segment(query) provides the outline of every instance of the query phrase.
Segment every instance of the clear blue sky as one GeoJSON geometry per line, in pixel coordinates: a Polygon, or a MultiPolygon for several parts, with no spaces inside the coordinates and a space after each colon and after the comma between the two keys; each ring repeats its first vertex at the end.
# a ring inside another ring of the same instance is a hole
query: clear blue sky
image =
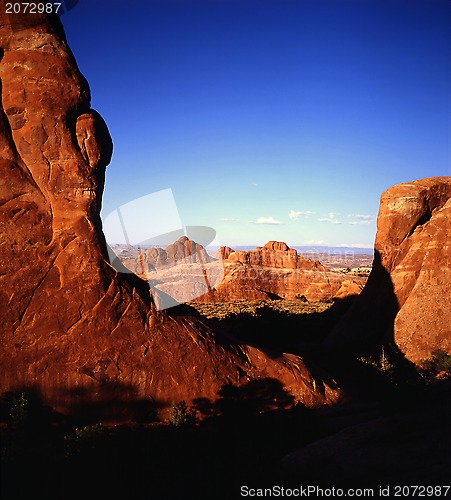
{"type": "MultiPolygon", "coordinates": [[[[114,142],[113,160],[107,170],[103,215],[134,199],[164,189],[171,188],[183,225],[204,225],[216,229],[221,245],[262,244],[274,238],[292,245],[314,244],[372,246],[380,194],[391,185],[429,176],[450,175],[451,49],[451,0],[264,0],[152,1],[80,0],[79,4],[61,18],[80,69],[90,83],[93,107],[106,119],[114,142]]],[[[164,217],[164,206],[159,213],[152,212],[148,219],[164,217]]]]}

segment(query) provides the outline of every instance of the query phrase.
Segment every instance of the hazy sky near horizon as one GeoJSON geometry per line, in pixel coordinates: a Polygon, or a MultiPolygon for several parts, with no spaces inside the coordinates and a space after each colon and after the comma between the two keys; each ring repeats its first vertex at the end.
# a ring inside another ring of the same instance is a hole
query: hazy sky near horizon
{"type": "MultiPolygon", "coordinates": [[[[104,117],[114,141],[114,154],[107,171],[102,216],[135,199],[170,188],[183,226],[203,225],[216,229],[220,245],[262,244],[275,238],[291,245],[373,246],[380,193],[392,185],[430,176],[451,175],[450,161],[451,71],[451,0],[166,0],[156,1],[83,0],[61,17],[71,49],[92,90],[92,106],[104,117]]],[[[151,226],[161,225],[168,213],[164,205],[145,214],[139,202],[139,216],[151,226]]],[[[109,233],[110,243],[122,242],[121,231],[109,233]]],[[[149,230],[141,224],[144,241],[149,230]]]]}

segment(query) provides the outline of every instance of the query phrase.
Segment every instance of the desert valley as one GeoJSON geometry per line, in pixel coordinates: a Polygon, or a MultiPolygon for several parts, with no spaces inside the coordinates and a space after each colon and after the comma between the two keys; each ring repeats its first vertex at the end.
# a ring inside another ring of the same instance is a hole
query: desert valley
{"type": "MultiPolygon", "coordinates": [[[[165,246],[107,245],[100,215],[106,168],[112,156],[112,141],[105,120],[91,107],[90,89],[69,48],[60,19],[55,14],[6,14],[2,0],[0,31],[1,58],[0,159],[0,323],[1,453],[2,499],[172,498],[240,498],[247,491],[282,486],[292,492],[301,487],[356,489],[370,497],[382,497],[381,488],[423,487],[426,496],[446,496],[450,488],[451,346],[451,311],[447,302],[451,294],[451,176],[432,176],[395,185],[381,194],[374,248],[365,253],[304,253],[275,238],[250,250],[222,246],[214,252],[186,235],[165,246]]],[[[323,497],[317,490],[309,496],[323,497]]]]}

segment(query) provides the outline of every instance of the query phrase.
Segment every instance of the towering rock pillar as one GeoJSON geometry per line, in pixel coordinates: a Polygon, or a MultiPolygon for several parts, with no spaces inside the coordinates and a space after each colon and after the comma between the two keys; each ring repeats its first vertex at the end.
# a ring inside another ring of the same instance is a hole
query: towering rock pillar
{"type": "Polygon", "coordinates": [[[349,313],[333,332],[328,342],[331,346],[357,352],[374,349],[384,343],[393,341],[407,358],[416,363],[429,357],[433,351],[439,349],[451,353],[451,309],[448,302],[451,296],[451,177],[435,177],[398,185],[387,190],[381,198],[375,247],[375,262],[366,286],[349,313]]]}

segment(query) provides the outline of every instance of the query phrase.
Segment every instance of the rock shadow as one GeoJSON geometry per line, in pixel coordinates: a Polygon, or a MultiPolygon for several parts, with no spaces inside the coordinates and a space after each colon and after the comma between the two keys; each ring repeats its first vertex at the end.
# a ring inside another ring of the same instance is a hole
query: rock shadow
{"type": "Polygon", "coordinates": [[[394,286],[389,272],[382,265],[380,253],[375,249],[373,267],[366,285],[361,293],[322,343],[323,355],[332,372],[342,384],[357,390],[360,395],[376,392],[387,391],[386,383],[388,378],[394,383],[389,391],[395,386],[418,386],[421,378],[413,363],[407,360],[396,344],[394,333],[394,323],[400,307],[394,290],[394,286]],[[376,365],[380,364],[381,371],[386,371],[385,377],[382,373],[376,373],[371,364],[376,365]],[[357,360],[367,360],[370,365],[364,366],[357,360]]]}
{"type": "Polygon", "coordinates": [[[91,423],[102,422],[125,422],[148,423],[158,420],[158,411],[166,405],[150,396],[144,397],[137,395],[137,388],[131,384],[126,384],[118,382],[103,382],[96,385],[91,385],[70,389],[61,395],[67,401],[66,405],[70,414],[86,425],[91,423]]]}
{"type": "Polygon", "coordinates": [[[242,421],[252,419],[261,414],[274,410],[286,409],[294,405],[295,399],[284,387],[282,383],[276,379],[267,377],[267,378],[252,380],[241,386],[230,384],[223,385],[218,392],[218,400],[212,401],[207,398],[198,398],[193,400],[194,407],[201,415],[203,419],[213,417],[220,417],[225,420],[233,420],[237,419],[242,421]]]}

